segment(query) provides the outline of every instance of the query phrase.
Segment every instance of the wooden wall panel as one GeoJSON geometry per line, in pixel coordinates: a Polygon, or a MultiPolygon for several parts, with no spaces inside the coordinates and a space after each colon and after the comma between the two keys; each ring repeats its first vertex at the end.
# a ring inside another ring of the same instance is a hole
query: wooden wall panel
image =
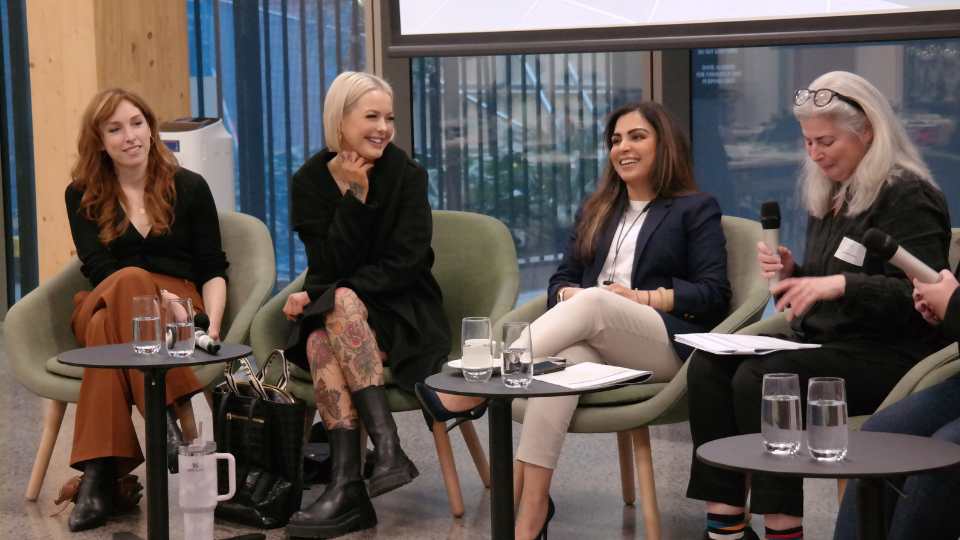
{"type": "Polygon", "coordinates": [[[96,37],[94,31],[94,15],[92,3],[88,0],[63,2],[59,0],[30,0],[27,5],[32,111],[36,181],[36,190],[39,254],[39,274],[41,283],[52,276],[70,260],[74,250],[64,207],[64,189],[70,181],[69,172],[76,158],[76,141],[82,112],[91,96],[97,91],[96,37]]]}
{"type": "Polygon", "coordinates": [[[69,172],[76,158],[76,141],[83,109],[95,93],[106,88],[118,86],[130,89],[143,96],[162,120],[189,115],[189,74],[186,7],[183,2],[171,0],[28,0],[27,5],[36,181],[40,278],[42,282],[56,274],[75,253],[64,208],[63,192],[69,181],[69,172]]]}
{"type": "Polygon", "coordinates": [[[96,43],[99,88],[122,87],[141,95],[151,106],[162,121],[190,115],[189,74],[186,7],[184,2],[165,0],[95,0],[96,43]]]}

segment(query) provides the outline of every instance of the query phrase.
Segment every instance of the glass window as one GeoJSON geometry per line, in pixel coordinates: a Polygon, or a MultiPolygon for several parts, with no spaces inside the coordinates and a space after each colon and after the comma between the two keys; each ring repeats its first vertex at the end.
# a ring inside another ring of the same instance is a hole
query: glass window
{"type": "Polygon", "coordinates": [[[516,245],[521,273],[521,302],[545,290],[547,282],[561,257],[578,204],[593,188],[607,157],[601,139],[606,115],[617,106],[649,97],[649,53],[631,52],[471,57],[417,58],[412,61],[412,90],[415,158],[428,169],[432,208],[478,212],[496,217],[508,226],[516,245]]]}
{"type": "Polygon", "coordinates": [[[818,76],[832,70],[848,70],[867,78],[885,94],[903,121],[912,140],[916,143],[952,208],[954,227],[960,223],[960,179],[955,175],[960,159],[960,39],[941,39],[859,44],[718,49],[696,49],[692,51],[693,144],[696,173],[701,188],[717,195],[725,213],[757,219],[762,201],[779,200],[783,216],[780,241],[802,255],[806,214],[799,203],[797,181],[803,150],[799,126],[791,114],[792,97],[796,89],[805,87],[818,76]]]}

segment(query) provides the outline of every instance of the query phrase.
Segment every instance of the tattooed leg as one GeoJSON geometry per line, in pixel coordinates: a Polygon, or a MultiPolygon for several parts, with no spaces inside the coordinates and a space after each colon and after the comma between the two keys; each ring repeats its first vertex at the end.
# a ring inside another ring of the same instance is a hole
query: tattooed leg
{"type": "Polygon", "coordinates": [[[309,337],[306,345],[307,355],[314,387],[317,408],[327,429],[354,429],[359,427],[358,414],[350,398],[350,391],[345,381],[344,375],[335,357],[326,330],[315,330],[309,337]]]}
{"type": "Polygon", "coordinates": [[[335,308],[326,316],[326,326],[330,347],[339,364],[347,384],[351,391],[358,391],[368,386],[383,385],[383,353],[379,350],[375,335],[367,321],[368,312],[364,304],[350,288],[338,288],[335,292],[335,308]]]}

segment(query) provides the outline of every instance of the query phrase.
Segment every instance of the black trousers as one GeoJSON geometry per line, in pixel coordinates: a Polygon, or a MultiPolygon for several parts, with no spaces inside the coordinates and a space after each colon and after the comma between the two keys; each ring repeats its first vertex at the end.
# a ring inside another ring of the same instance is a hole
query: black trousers
{"type": "MultiPolygon", "coordinates": [[[[843,377],[845,381],[849,416],[872,414],[890,391],[919,358],[872,342],[851,341],[825,344],[821,348],[796,351],[784,351],[762,356],[724,356],[696,353],[688,366],[688,396],[692,437],[695,448],[710,441],[730,436],[760,432],[762,387],[763,375],[769,373],[795,373],[799,375],[802,407],[805,416],[807,383],[811,377],[824,376],[843,377]]],[[[709,466],[699,461],[694,454],[687,494],[689,498],[738,506],[745,505],[747,489],[751,491],[751,512],[759,514],[774,514],[803,515],[802,479],[753,474],[747,487],[745,474],[709,466]]]]}

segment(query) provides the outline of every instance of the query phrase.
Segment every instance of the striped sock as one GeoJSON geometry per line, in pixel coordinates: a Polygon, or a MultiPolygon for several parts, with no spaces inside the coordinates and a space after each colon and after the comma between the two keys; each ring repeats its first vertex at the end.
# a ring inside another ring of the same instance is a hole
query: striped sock
{"type": "Polygon", "coordinates": [[[795,540],[803,538],[803,526],[798,526],[798,527],[782,530],[773,529],[769,527],[765,527],[765,535],[768,540],[795,540]]]}
{"type": "Polygon", "coordinates": [[[746,528],[745,515],[742,513],[734,515],[727,515],[707,513],[707,535],[710,540],[738,540],[744,538],[744,531],[746,528]]]}

